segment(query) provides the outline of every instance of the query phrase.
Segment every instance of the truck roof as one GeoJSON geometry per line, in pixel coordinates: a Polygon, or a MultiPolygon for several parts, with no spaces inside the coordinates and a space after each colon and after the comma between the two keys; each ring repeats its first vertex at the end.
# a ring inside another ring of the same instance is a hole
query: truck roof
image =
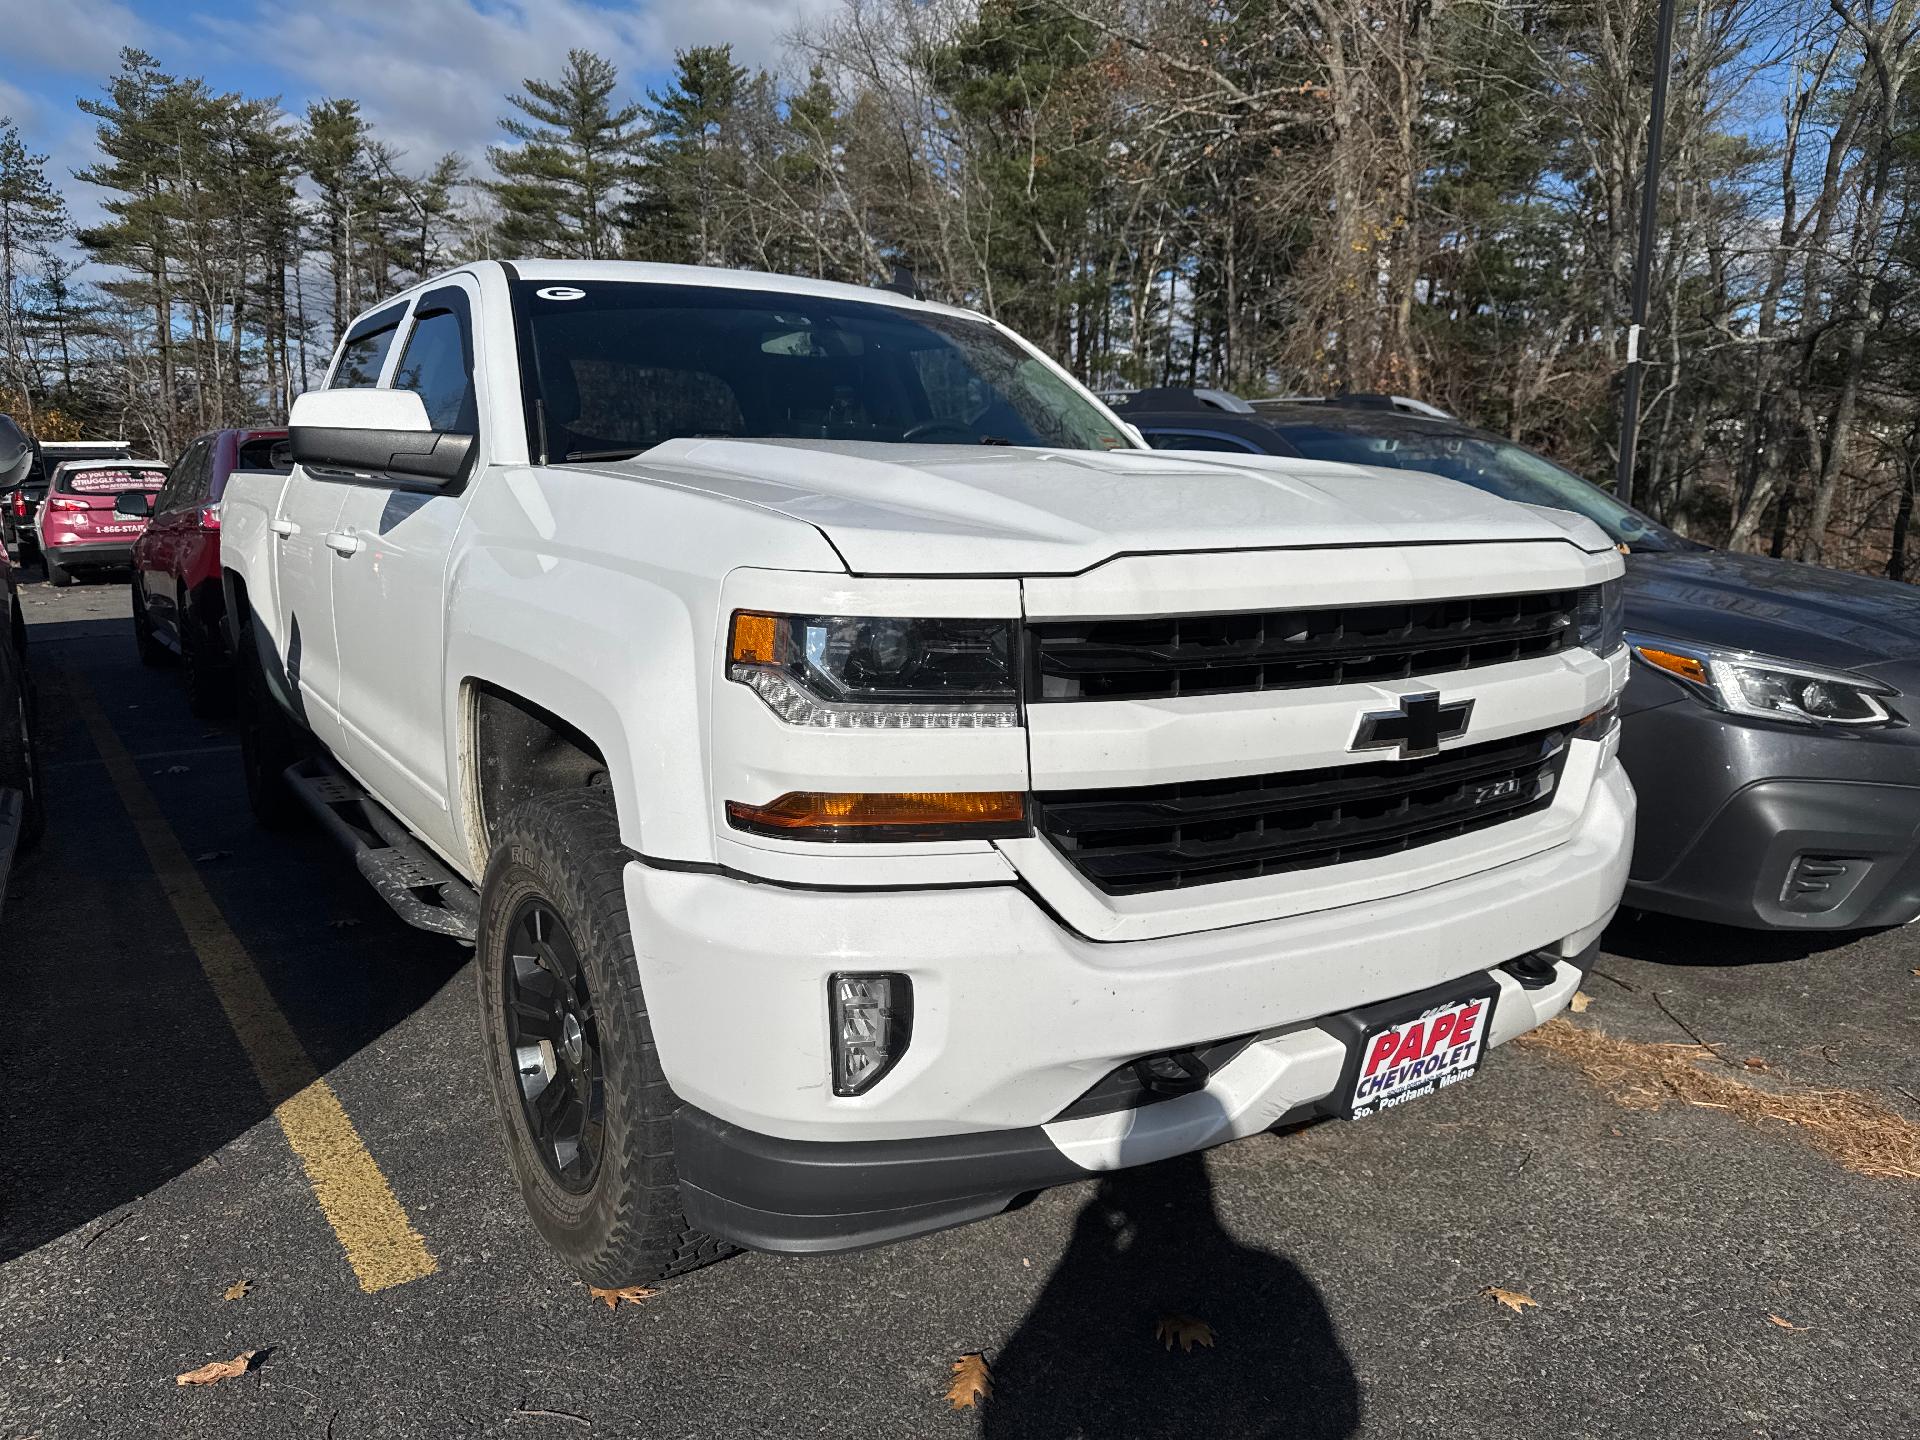
{"type": "Polygon", "coordinates": [[[612,282],[750,290],[848,300],[979,320],[987,318],[966,308],[911,297],[894,290],[766,272],[693,265],[632,261],[592,261],[539,258],[474,262],[431,276],[368,307],[354,322],[418,291],[443,283],[448,276],[461,273],[479,274],[496,265],[508,278],[536,282],[612,282]]]}

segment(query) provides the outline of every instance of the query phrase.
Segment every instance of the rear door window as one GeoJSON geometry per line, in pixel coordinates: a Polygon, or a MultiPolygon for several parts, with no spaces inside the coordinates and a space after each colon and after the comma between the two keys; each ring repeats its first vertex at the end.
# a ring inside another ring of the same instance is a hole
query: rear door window
{"type": "Polygon", "coordinates": [[[174,463],[167,481],[153,507],[156,514],[182,509],[195,502],[192,497],[196,487],[196,473],[206,462],[212,440],[202,439],[197,441],[174,463]]]}
{"type": "Polygon", "coordinates": [[[329,388],[372,388],[378,384],[402,317],[402,308],[395,307],[369,317],[352,330],[343,344],[329,382],[329,388]]]}

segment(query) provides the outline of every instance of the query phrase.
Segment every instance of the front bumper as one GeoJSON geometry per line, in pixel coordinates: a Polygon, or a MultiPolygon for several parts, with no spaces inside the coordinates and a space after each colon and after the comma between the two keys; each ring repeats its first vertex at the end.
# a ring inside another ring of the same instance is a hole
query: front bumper
{"type": "MultiPolygon", "coordinates": [[[[675,1143],[684,1213],[693,1225],[754,1249],[783,1253],[827,1253],[887,1243],[997,1214],[1026,1193],[1219,1145],[1234,1139],[1334,1113],[1350,1053],[1330,1024],[1300,1027],[1261,1037],[1213,1075],[1206,1089],[1136,1109],[1005,1130],[905,1140],[786,1140],[754,1132],[688,1106],[675,1114],[675,1143]]],[[[1574,957],[1549,955],[1551,977],[1530,988],[1499,967],[1486,972],[1500,988],[1489,1043],[1496,1046],[1547,1021],[1565,1007],[1598,952],[1598,936],[1574,957]]]]}
{"type": "Polygon", "coordinates": [[[1543,853],[1387,899],[1211,931],[1119,943],[1094,942],[1065,929],[1023,890],[1007,885],[893,892],[800,890],[633,862],[625,880],[641,977],[666,1078],[685,1103],[680,1152],[690,1217],[751,1244],[800,1250],[866,1244],[992,1212],[1022,1190],[1216,1144],[1311,1111],[1337,1088],[1345,1048],[1317,1022],[1383,1000],[1410,996],[1537,951],[1557,960],[1553,982],[1495,1010],[1496,1045],[1560,1010],[1617,903],[1633,841],[1634,797],[1618,764],[1599,773],[1572,839],[1543,853]],[[904,972],[914,985],[913,1040],[889,1074],[866,1095],[835,1097],[830,1081],[827,985],[835,971],[904,972]],[[1134,1058],[1250,1034],[1260,1037],[1193,1096],[1089,1120],[1056,1118],[1101,1078],[1134,1058]],[[872,1165],[904,1174],[924,1161],[939,1181],[915,1181],[886,1205],[860,1206],[872,1165]],[[849,1176],[850,1197],[822,1178],[849,1176]]]}
{"type": "MultiPolygon", "coordinates": [[[[1920,747],[1912,730],[1825,732],[1727,717],[1684,696],[1630,713],[1623,726],[1621,756],[1643,801],[1638,841],[1624,903],[1631,907],[1749,928],[1844,930],[1905,924],[1920,916],[1920,747]]],[[[1649,682],[1637,674],[1630,695],[1649,682]]]]}

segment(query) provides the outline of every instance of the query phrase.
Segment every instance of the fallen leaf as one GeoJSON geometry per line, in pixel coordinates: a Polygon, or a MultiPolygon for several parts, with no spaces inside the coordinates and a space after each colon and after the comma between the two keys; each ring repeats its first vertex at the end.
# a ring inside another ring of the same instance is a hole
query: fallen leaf
{"type": "Polygon", "coordinates": [[[1522,1313],[1525,1308],[1540,1308],[1539,1303],[1526,1293],[1510,1290],[1495,1286],[1486,1286],[1478,1293],[1493,1299],[1517,1313],[1522,1313]]]}
{"type": "Polygon", "coordinates": [[[1763,1057],[1752,1056],[1745,1059],[1744,1064],[1745,1068],[1756,1071],[1770,1071],[1771,1067],[1763,1057]]]}
{"type": "Polygon", "coordinates": [[[1916,977],[1920,977],[1920,968],[1914,968],[1910,973],[1916,977]]]}
{"type": "Polygon", "coordinates": [[[1032,1263],[1030,1258],[1023,1258],[1022,1261],[1023,1268],[1031,1268],[1032,1263]]]}
{"type": "Polygon", "coordinates": [[[183,765],[172,765],[166,767],[158,773],[165,775],[181,774],[190,773],[190,767],[183,765]]]}
{"type": "Polygon", "coordinates": [[[340,929],[356,927],[363,923],[357,918],[346,917],[333,919],[328,922],[331,928],[340,929]]]}
{"type": "Polygon", "coordinates": [[[1184,1314],[1170,1313],[1160,1317],[1155,1327],[1155,1338],[1162,1341],[1166,1349],[1172,1350],[1177,1342],[1183,1353],[1190,1353],[1195,1345],[1213,1348],[1215,1338],[1213,1330],[1206,1322],[1184,1314]]]}
{"type": "Polygon", "coordinates": [[[1802,1332],[1810,1328],[1793,1324],[1777,1314],[1769,1313],[1767,1317],[1770,1323],[1779,1328],[1792,1332],[1802,1332]]]}
{"type": "Polygon", "coordinates": [[[973,1408],[991,1398],[992,1391],[990,1367],[983,1354],[975,1352],[963,1355],[951,1364],[953,1379],[945,1396],[954,1410],[973,1408]]]}
{"type": "Polygon", "coordinates": [[[178,1386],[210,1385],[245,1374],[259,1355],[260,1351],[249,1349],[241,1352],[229,1361],[211,1362],[197,1369],[177,1375],[176,1382],[178,1386]]]}
{"type": "Polygon", "coordinates": [[[211,850],[194,856],[195,863],[205,863],[216,862],[230,857],[232,852],[225,850],[211,850]]]}
{"type": "Polygon", "coordinates": [[[235,1301],[246,1297],[252,1288],[254,1282],[250,1279],[243,1278],[227,1288],[223,1295],[225,1301],[235,1301]]]}
{"type": "Polygon", "coordinates": [[[621,1302],[636,1304],[651,1298],[659,1292],[654,1289],[636,1285],[616,1288],[589,1287],[591,1297],[595,1300],[602,1301],[611,1310],[616,1309],[621,1302]]]}
{"type": "Polygon", "coordinates": [[[1591,1002],[1591,997],[1584,992],[1576,992],[1569,1003],[1569,1008],[1575,1013],[1584,1013],[1588,1008],[1591,1002]]]}

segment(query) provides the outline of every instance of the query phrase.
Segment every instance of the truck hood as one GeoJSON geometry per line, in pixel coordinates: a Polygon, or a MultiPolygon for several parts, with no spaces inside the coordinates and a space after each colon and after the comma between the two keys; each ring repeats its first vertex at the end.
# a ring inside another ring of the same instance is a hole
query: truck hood
{"type": "Polygon", "coordinates": [[[1891,581],[1795,562],[1714,550],[1636,553],[1628,557],[1625,592],[1628,627],[1653,636],[1836,668],[1861,669],[1920,656],[1920,589],[1891,581]]]}
{"type": "Polygon", "coordinates": [[[676,439],[608,468],[757,505],[818,527],[856,574],[1026,575],[1078,573],[1120,554],[1480,541],[1563,541],[1593,552],[1611,548],[1600,530],[1576,516],[1511,504],[1462,485],[1396,470],[1262,456],[1219,458],[1151,451],[1106,452],[998,447],[775,440],[676,439]]]}

